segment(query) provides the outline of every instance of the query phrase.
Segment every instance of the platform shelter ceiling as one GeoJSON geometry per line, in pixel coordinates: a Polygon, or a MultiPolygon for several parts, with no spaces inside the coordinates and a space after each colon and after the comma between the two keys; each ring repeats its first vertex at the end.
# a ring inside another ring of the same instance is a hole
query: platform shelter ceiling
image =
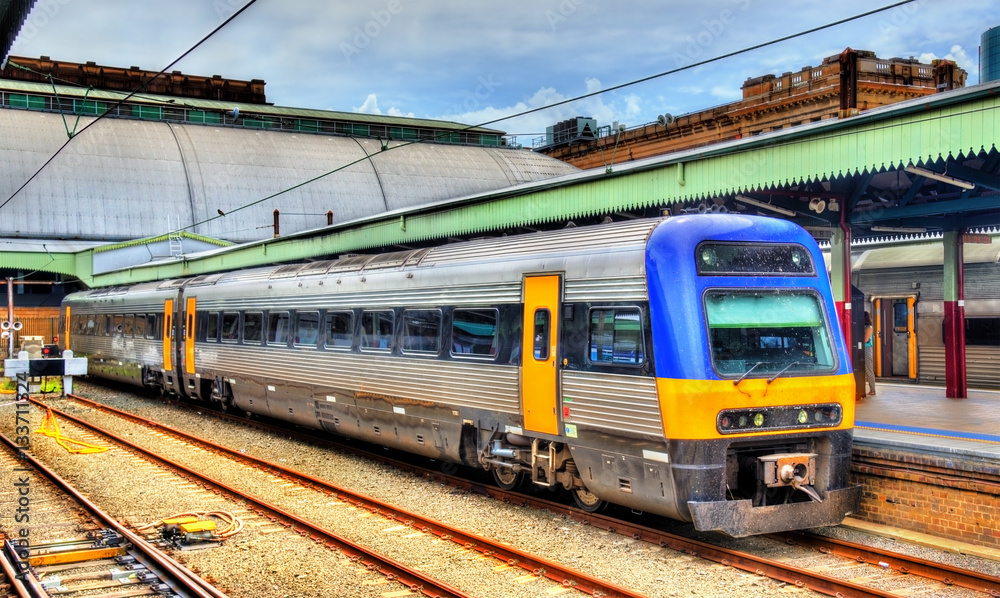
{"type": "Polygon", "coordinates": [[[788,218],[812,229],[820,238],[842,223],[852,229],[855,238],[883,237],[899,227],[930,232],[1000,226],[1000,154],[995,146],[1000,118],[1000,83],[994,82],[868,111],[852,117],[809,124],[749,138],[563,176],[399,210],[273,240],[205,252],[170,263],[95,276],[93,283],[103,285],[178,277],[270,263],[326,258],[349,252],[373,252],[479,236],[487,236],[629,218],[657,216],[724,207],[726,211],[788,218]],[[972,185],[970,190],[919,173],[952,176],[972,185]],[[824,212],[809,209],[810,203],[820,199],[827,203],[824,212]],[[908,167],[926,169],[915,174],[908,167]]]}

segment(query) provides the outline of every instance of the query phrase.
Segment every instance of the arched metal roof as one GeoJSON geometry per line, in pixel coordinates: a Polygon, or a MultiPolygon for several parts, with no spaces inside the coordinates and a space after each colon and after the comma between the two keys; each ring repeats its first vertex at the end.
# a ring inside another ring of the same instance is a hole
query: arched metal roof
{"type": "MultiPolygon", "coordinates": [[[[574,166],[525,150],[405,142],[152,121],[105,118],[71,140],[67,147],[0,211],[7,237],[72,238],[117,241],[156,236],[184,226],[192,233],[239,243],[272,237],[273,209],[279,209],[281,235],[325,225],[327,210],[339,222],[575,172],[574,166]],[[333,174],[246,208],[252,203],[335,170],[333,174]]],[[[6,166],[0,180],[0,201],[9,197],[67,141],[66,126],[59,113],[0,108],[0,161],[6,166]]],[[[83,116],[77,130],[94,120],[83,116]]],[[[71,128],[77,116],[66,115],[71,128]]]]}

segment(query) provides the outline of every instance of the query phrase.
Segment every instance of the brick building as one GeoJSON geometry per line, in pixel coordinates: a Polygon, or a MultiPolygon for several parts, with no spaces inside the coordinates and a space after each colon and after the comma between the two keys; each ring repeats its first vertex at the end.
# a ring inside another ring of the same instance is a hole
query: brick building
{"type": "Polygon", "coordinates": [[[865,110],[965,86],[966,72],[949,60],[937,60],[928,65],[913,58],[880,59],[872,52],[847,48],[842,54],[825,58],[820,65],[778,75],[771,74],[750,78],[742,85],[743,99],[732,103],[668,119],[666,124],[653,123],[626,130],[617,136],[605,126],[604,132],[540,146],[536,150],[584,169],[605,166],[613,151],[617,162],[642,158],[762,133],[830,118],[847,118],[865,110]]]}

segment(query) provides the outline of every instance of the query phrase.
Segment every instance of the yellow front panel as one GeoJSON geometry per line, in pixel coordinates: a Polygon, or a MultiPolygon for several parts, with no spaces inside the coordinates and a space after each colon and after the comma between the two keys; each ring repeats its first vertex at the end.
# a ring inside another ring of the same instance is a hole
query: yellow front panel
{"type": "Polygon", "coordinates": [[[822,430],[847,429],[853,428],[855,411],[854,392],[855,383],[853,373],[834,376],[778,378],[768,386],[767,379],[747,378],[736,387],[731,380],[694,380],[657,378],[657,387],[665,437],[669,439],[713,439],[754,435],[772,435],[793,433],[797,431],[750,431],[740,434],[719,434],[716,424],[717,414],[724,409],[749,409],[761,407],[800,405],[819,403],[839,403],[844,413],[841,426],[822,430]]]}
{"type": "Polygon", "coordinates": [[[66,305],[65,312],[65,322],[63,334],[63,347],[66,349],[71,349],[70,341],[71,339],[71,307],[66,305]]]}
{"type": "Polygon", "coordinates": [[[166,300],[165,303],[163,325],[163,340],[162,344],[163,358],[163,366],[165,370],[169,371],[173,369],[172,358],[172,333],[173,311],[173,300],[166,300]]]}
{"type": "Polygon", "coordinates": [[[560,283],[560,276],[528,276],[524,281],[524,314],[522,348],[522,377],[521,384],[524,425],[526,430],[550,434],[557,434],[559,430],[557,407],[557,364],[558,314],[560,283]],[[534,338],[534,314],[537,309],[547,309],[551,315],[548,341],[548,356],[544,359],[536,359],[533,354],[534,338]]]}
{"type": "Polygon", "coordinates": [[[188,297],[185,318],[186,318],[185,335],[185,370],[187,374],[195,374],[195,319],[196,299],[193,297],[188,297]]]}

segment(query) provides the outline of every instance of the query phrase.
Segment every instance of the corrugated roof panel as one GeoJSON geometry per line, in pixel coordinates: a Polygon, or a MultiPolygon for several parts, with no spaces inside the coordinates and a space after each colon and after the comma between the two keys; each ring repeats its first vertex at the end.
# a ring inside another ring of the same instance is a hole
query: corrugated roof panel
{"type": "MultiPolygon", "coordinates": [[[[180,225],[200,236],[243,242],[272,237],[273,211],[279,209],[281,235],[326,225],[329,210],[337,223],[458,196],[504,188],[513,180],[573,172],[576,168],[530,151],[420,143],[382,152],[378,140],[105,118],[76,137],[52,162],[4,208],[5,225],[13,236],[70,237],[116,240],[156,237],[180,225]],[[512,153],[509,161],[495,159],[495,154],[512,153]]],[[[0,153],[7,177],[0,177],[0,196],[9,197],[67,140],[61,115],[0,108],[0,127],[7,141],[0,153]]],[[[94,119],[81,118],[81,127],[94,119]]]]}

